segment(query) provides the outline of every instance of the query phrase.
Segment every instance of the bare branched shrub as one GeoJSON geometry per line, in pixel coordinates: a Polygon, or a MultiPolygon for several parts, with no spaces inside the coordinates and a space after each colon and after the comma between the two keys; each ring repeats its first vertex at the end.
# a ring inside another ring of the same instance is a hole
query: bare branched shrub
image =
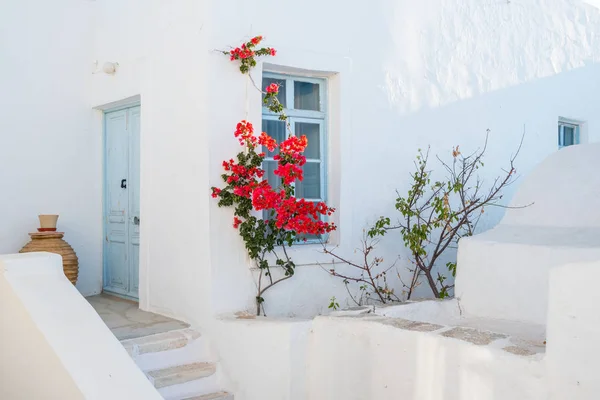
{"type": "Polygon", "coordinates": [[[331,255],[335,262],[343,263],[355,268],[356,273],[352,274],[347,274],[336,271],[335,266],[326,271],[331,275],[343,279],[345,285],[349,295],[353,302],[359,306],[375,302],[386,303],[394,301],[400,301],[400,299],[388,285],[387,275],[395,266],[395,262],[385,268],[383,265],[384,259],[373,254],[374,251],[380,239],[363,231],[363,238],[361,241],[361,248],[356,250],[361,253],[361,260],[357,262],[352,261],[348,258],[343,257],[338,254],[335,249],[329,249],[323,244],[323,253],[331,255]],[[356,283],[352,286],[358,286],[358,291],[354,293],[351,287],[351,283],[356,283]]]}
{"type": "MultiPolygon", "coordinates": [[[[338,274],[334,268],[328,272],[332,275],[342,278],[347,283],[352,281],[360,284],[368,295],[362,296],[369,300],[376,300],[383,303],[399,299],[387,285],[386,275],[393,266],[381,269],[382,260],[372,254],[374,247],[381,237],[394,230],[399,230],[404,245],[410,252],[410,282],[404,282],[398,273],[406,299],[410,299],[417,287],[424,281],[430,288],[435,298],[447,298],[454,286],[438,266],[447,250],[456,247],[460,238],[473,235],[480,220],[486,209],[493,206],[505,207],[499,204],[503,196],[502,191],[516,180],[514,162],[519,153],[523,141],[523,137],[515,154],[510,158],[508,167],[487,186],[478,173],[479,169],[484,167],[483,159],[487,149],[489,130],[483,147],[468,155],[463,155],[458,146],[452,149],[452,159],[449,163],[436,156],[445,173],[445,178],[440,180],[433,179],[430,167],[429,149],[424,152],[419,149],[415,162],[415,170],[411,175],[411,184],[405,196],[398,194],[395,205],[401,216],[395,224],[390,217],[380,217],[366,233],[363,241],[362,251],[364,255],[364,263],[354,263],[336,254],[334,250],[323,250],[337,261],[342,262],[358,269],[359,274],[351,276],[338,274]]],[[[449,274],[455,277],[457,265],[452,261],[445,264],[449,274]]]]}

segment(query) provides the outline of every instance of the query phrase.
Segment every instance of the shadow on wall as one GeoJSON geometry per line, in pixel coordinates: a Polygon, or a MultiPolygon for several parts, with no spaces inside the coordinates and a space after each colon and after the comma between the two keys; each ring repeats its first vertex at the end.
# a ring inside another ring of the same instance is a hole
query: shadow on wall
{"type": "MultiPolygon", "coordinates": [[[[594,39],[599,30],[600,12],[571,4],[491,0],[431,1],[424,7],[418,7],[408,0],[394,2],[377,1],[354,5],[343,12],[348,16],[363,10],[360,26],[369,29],[356,29],[356,22],[349,18],[338,27],[347,46],[331,48],[332,53],[351,60],[351,70],[341,77],[339,116],[345,123],[343,132],[339,132],[341,146],[330,150],[340,152],[340,204],[330,204],[338,209],[340,241],[339,253],[351,258],[360,243],[362,230],[381,215],[399,216],[394,207],[396,192],[407,193],[416,150],[431,145],[431,152],[449,160],[452,147],[459,145],[463,153],[469,153],[483,144],[487,128],[491,130],[484,180],[497,176],[517,147],[525,130],[523,150],[516,162],[517,174],[525,175],[538,163],[557,149],[557,121],[560,116],[587,122],[590,142],[600,139],[600,121],[595,106],[600,88],[600,67],[594,39]]],[[[298,266],[297,276],[265,293],[270,316],[313,316],[328,305],[333,295],[343,304],[348,297],[344,285],[332,279],[316,264],[298,266]],[[301,313],[296,313],[298,305],[302,305],[301,313]]],[[[247,263],[239,257],[216,254],[222,249],[217,248],[213,256],[214,269],[225,278],[247,276],[247,263]]],[[[408,274],[409,261],[399,236],[391,234],[380,246],[380,255],[387,260],[401,258],[397,266],[400,272],[408,274]]],[[[214,304],[226,304],[232,309],[252,304],[253,292],[249,289],[233,301],[227,293],[215,293],[214,304]]],[[[493,207],[485,210],[480,229],[489,229],[502,218],[503,208],[493,207]]],[[[307,43],[290,45],[288,53],[314,45],[314,56],[329,45],[323,37],[316,40],[308,35],[307,43]]],[[[239,243],[238,233],[231,229],[217,232],[223,243],[239,243]]],[[[216,209],[211,225],[230,225],[230,216],[216,209]]],[[[506,190],[504,201],[509,202],[518,182],[506,190]]],[[[318,249],[305,250],[318,259],[318,249]]],[[[283,36],[276,27],[270,35],[283,36]]],[[[426,289],[416,295],[429,295],[426,289]]]]}
{"type": "MultiPolygon", "coordinates": [[[[388,135],[369,135],[369,147],[378,151],[364,154],[365,163],[344,163],[342,180],[343,202],[340,212],[344,213],[339,229],[352,231],[352,242],[340,243],[340,253],[353,257],[354,249],[359,246],[362,230],[382,214],[395,218],[402,216],[394,208],[397,189],[403,195],[408,189],[416,150],[431,144],[431,153],[450,160],[452,147],[459,145],[464,154],[476,150],[485,140],[486,128],[491,130],[483,177],[485,184],[501,173],[516,150],[524,131],[525,136],[522,150],[516,162],[517,174],[522,176],[526,175],[547,156],[558,150],[557,135],[558,116],[566,116],[587,122],[589,142],[600,140],[600,117],[594,109],[596,103],[592,100],[600,91],[600,64],[591,64],[574,70],[457,102],[441,107],[424,109],[412,114],[373,121],[378,125],[386,124],[389,128],[379,127],[375,131],[390,132],[389,126],[393,127],[394,138],[388,135]],[[369,177],[364,176],[367,164],[369,177]],[[352,178],[363,175],[364,179],[352,178]]],[[[351,305],[343,285],[330,277],[317,265],[306,265],[298,268],[296,277],[266,294],[267,304],[277,305],[270,315],[282,315],[313,316],[323,311],[332,295],[342,303],[351,305]],[[299,313],[296,305],[303,305],[299,313]]],[[[379,254],[387,260],[393,260],[400,256],[397,268],[405,280],[408,276],[409,259],[398,234],[392,232],[380,243],[379,254]]],[[[480,232],[496,226],[505,213],[502,207],[488,207],[480,224],[480,232]]],[[[507,205],[522,180],[518,179],[515,184],[506,188],[502,203],[507,205]]],[[[429,289],[423,284],[415,294],[415,298],[431,296],[429,289]]],[[[354,121],[355,132],[365,132],[373,130],[365,126],[361,127],[360,121],[354,121]]],[[[456,255],[452,249],[439,264],[443,266],[456,255]]],[[[441,169],[432,156],[432,166],[441,169]]],[[[400,291],[400,282],[391,282],[400,291]]],[[[318,249],[313,248],[314,256],[318,258],[318,249]]]]}

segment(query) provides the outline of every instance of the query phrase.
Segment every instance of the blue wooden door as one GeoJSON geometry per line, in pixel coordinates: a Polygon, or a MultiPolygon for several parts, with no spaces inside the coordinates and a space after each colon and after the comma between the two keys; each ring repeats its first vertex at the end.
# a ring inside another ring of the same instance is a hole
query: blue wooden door
{"type": "Polygon", "coordinates": [[[105,169],[104,230],[105,234],[104,247],[104,267],[103,290],[131,298],[138,298],[139,284],[140,203],[140,106],[129,108],[111,112],[105,113],[105,169]]]}

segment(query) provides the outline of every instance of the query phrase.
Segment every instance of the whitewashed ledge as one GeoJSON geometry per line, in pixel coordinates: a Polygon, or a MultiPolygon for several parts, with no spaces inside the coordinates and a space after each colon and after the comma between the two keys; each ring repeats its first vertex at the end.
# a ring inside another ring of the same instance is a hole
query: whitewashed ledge
{"type": "Polygon", "coordinates": [[[443,302],[432,300],[433,301],[413,302],[379,309],[371,307],[358,307],[333,313],[330,317],[347,320],[357,320],[384,325],[394,328],[408,331],[419,332],[462,341],[468,344],[480,346],[488,346],[494,349],[500,349],[512,354],[520,356],[532,356],[536,359],[541,359],[545,352],[545,331],[544,327],[509,321],[496,321],[477,318],[458,317],[450,314],[443,316],[433,316],[428,312],[431,305],[441,308],[450,308],[445,306],[456,306],[456,300],[451,300],[443,302]],[[416,308],[417,312],[411,311],[416,308]],[[422,311],[420,316],[418,310],[422,311]]]}

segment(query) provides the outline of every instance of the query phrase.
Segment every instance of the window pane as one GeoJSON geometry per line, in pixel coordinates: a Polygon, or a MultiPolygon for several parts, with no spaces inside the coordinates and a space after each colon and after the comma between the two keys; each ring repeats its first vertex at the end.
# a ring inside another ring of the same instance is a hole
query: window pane
{"type": "Polygon", "coordinates": [[[308,140],[308,144],[304,154],[307,158],[312,159],[320,159],[320,128],[319,124],[312,123],[296,122],[295,125],[295,132],[296,136],[306,135],[308,140]]]}
{"type": "Polygon", "coordinates": [[[569,146],[574,144],[574,127],[564,126],[564,141],[563,145],[565,146],[569,146]]]}
{"type": "Polygon", "coordinates": [[[559,146],[563,146],[562,139],[561,131],[562,127],[559,123],[558,128],[558,142],[559,146]]]}
{"type": "Polygon", "coordinates": [[[309,110],[320,111],[320,104],[319,85],[307,82],[295,81],[294,84],[294,108],[296,109],[309,110]]]}
{"type": "MultiPolygon", "coordinates": [[[[279,143],[286,139],[286,125],[284,121],[270,120],[262,119],[262,127],[263,131],[273,138],[279,143]]],[[[274,152],[268,152],[267,148],[264,146],[262,151],[266,153],[268,157],[274,157],[272,156],[279,153],[277,147],[274,152]]]]}
{"type": "Polygon", "coordinates": [[[274,175],[274,171],[277,167],[277,161],[263,161],[263,168],[265,171],[264,179],[266,179],[272,188],[277,189],[281,186],[281,177],[274,175]]]}
{"type": "Polygon", "coordinates": [[[295,196],[299,198],[320,199],[321,198],[321,186],[320,163],[314,162],[307,162],[303,167],[303,181],[296,180],[295,189],[295,196]]]}
{"type": "MultiPolygon", "coordinates": [[[[276,83],[280,86],[278,93],[277,98],[282,105],[286,108],[286,88],[285,83],[286,83],[285,79],[267,78],[263,77],[262,87],[262,91],[265,92],[267,87],[272,83],[276,83]]],[[[263,94],[262,98],[264,99],[265,95],[263,94]]]]}

